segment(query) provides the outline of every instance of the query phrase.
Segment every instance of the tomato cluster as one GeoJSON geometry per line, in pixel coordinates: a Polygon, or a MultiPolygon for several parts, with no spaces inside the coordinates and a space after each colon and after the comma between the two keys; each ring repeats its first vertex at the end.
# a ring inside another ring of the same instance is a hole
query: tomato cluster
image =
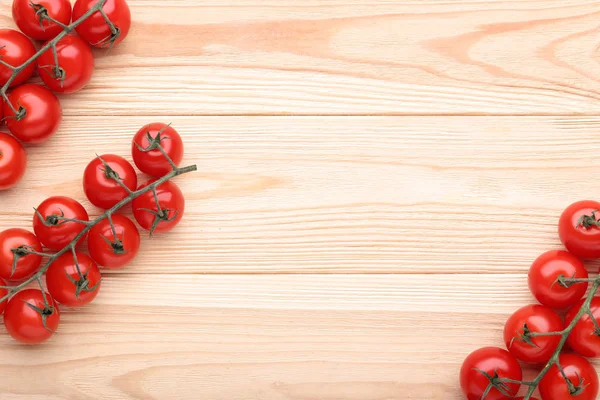
{"type": "Polygon", "coordinates": [[[168,179],[176,174],[165,176],[171,172],[182,172],[178,167],[183,157],[183,143],[178,133],[168,125],[155,123],[141,128],[132,141],[132,155],[136,164],[152,178],[149,182],[139,185],[135,169],[126,159],[112,154],[101,155],[91,161],[85,169],[82,182],[86,196],[91,203],[108,211],[92,221],[83,205],[70,197],[56,196],[44,200],[35,210],[33,217],[33,233],[26,230],[13,228],[0,232],[0,300],[15,292],[11,298],[0,303],[0,314],[4,311],[4,323],[9,334],[19,341],[28,344],[40,343],[50,338],[58,326],[60,319],[59,304],[70,307],[87,305],[96,297],[101,285],[100,267],[111,269],[123,268],[135,258],[140,248],[140,235],[137,225],[126,215],[115,213],[131,201],[132,213],[139,226],[151,233],[169,231],[176,226],[184,214],[185,200],[181,190],[168,179]],[[13,290],[27,285],[19,285],[37,279],[41,288],[42,282],[40,276],[45,272],[47,293],[37,289],[13,290]],[[85,241],[90,255],[77,250],[85,241]],[[42,264],[43,258],[48,258],[47,264],[42,264]],[[7,287],[7,282],[16,285],[7,287]]]}
{"type": "Polygon", "coordinates": [[[9,83],[11,90],[0,101],[0,118],[11,134],[0,134],[0,190],[8,189],[17,184],[24,175],[27,163],[23,144],[35,144],[45,142],[57,131],[62,119],[62,109],[59,99],[54,93],[73,93],[79,91],[90,82],[94,69],[94,57],[90,47],[111,47],[119,43],[127,36],[131,23],[130,11],[126,0],[107,0],[100,11],[85,15],[99,0],[77,0],[72,8],[69,0],[14,0],[12,10],[13,19],[22,32],[10,29],[0,29],[0,88],[9,83]],[[44,85],[26,83],[37,72],[44,85]],[[36,55],[39,45],[32,40],[46,42],[41,46],[49,46],[45,52],[36,55]],[[72,33],[69,23],[82,19],[72,33]],[[70,31],[67,36],[56,38],[65,30],[70,31]],[[11,81],[15,69],[24,66],[11,81]]]}
{"type": "Polygon", "coordinates": [[[468,400],[487,400],[512,399],[518,393],[522,377],[522,370],[518,361],[535,365],[545,366],[537,381],[526,383],[527,387],[537,387],[542,400],[595,400],[599,392],[598,376],[593,366],[585,357],[600,357],[600,297],[585,297],[590,281],[599,282],[588,277],[587,269],[581,259],[600,258],[600,201],[581,201],[570,205],[561,215],[558,228],[559,237],[568,251],[558,250],[548,251],[540,255],[531,265],[528,276],[528,284],[531,292],[540,304],[531,304],[521,308],[509,317],[505,324],[503,335],[507,350],[491,347],[476,350],[465,359],[460,372],[460,381],[463,392],[468,400]],[[562,352],[565,337],[571,352],[562,352]]]}

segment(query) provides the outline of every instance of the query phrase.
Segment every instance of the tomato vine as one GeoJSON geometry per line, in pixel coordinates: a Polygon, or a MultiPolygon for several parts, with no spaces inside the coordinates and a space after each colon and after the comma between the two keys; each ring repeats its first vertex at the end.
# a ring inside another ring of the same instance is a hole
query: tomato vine
{"type": "Polygon", "coordinates": [[[58,35],[49,41],[38,50],[34,55],[18,66],[14,66],[4,61],[0,57],[0,64],[13,72],[6,82],[0,89],[0,95],[13,112],[17,120],[23,118],[26,114],[26,109],[22,108],[16,109],[8,97],[7,93],[11,84],[20,73],[29,66],[50,49],[53,54],[55,65],[53,69],[59,78],[62,74],[58,60],[57,43],[66,36],[76,29],[78,26],[98,12],[102,15],[112,34],[108,41],[110,43],[109,48],[118,39],[121,33],[105,13],[103,7],[108,0],[99,0],[79,18],[68,25],[63,24],[51,17],[44,11],[42,6],[37,5],[37,13],[41,20],[47,20],[64,28],[58,35]]]}

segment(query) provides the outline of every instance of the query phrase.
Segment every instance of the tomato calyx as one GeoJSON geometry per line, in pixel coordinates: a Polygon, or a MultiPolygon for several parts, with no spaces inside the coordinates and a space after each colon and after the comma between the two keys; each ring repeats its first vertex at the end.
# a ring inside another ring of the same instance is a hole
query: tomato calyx
{"type": "Polygon", "coordinates": [[[600,219],[599,221],[596,217],[596,213],[600,211],[598,210],[593,210],[590,215],[586,214],[583,215],[579,218],[577,223],[575,227],[577,228],[581,226],[582,227],[586,229],[588,229],[592,227],[593,226],[600,227],[600,219]]]}
{"type": "Polygon", "coordinates": [[[43,294],[44,302],[44,309],[40,308],[35,305],[23,300],[26,305],[38,313],[41,317],[44,328],[50,332],[55,333],[55,331],[51,329],[47,326],[47,318],[52,315],[56,312],[54,307],[48,304],[45,294],[43,294]]]}
{"type": "Polygon", "coordinates": [[[57,65],[50,65],[40,66],[40,69],[41,68],[48,72],[49,74],[52,79],[60,80],[61,82],[61,88],[64,87],[64,82],[66,78],[66,74],[67,75],[65,71],[60,65],[56,64],[57,65]]]}
{"type": "Polygon", "coordinates": [[[521,342],[537,348],[540,347],[535,343],[533,341],[534,336],[535,338],[535,332],[532,332],[529,328],[526,323],[523,326],[522,333],[519,333],[519,337],[513,337],[510,342],[509,347],[510,348],[511,348],[515,340],[517,340],[521,342]]]}
{"type": "Polygon", "coordinates": [[[565,380],[569,389],[569,393],[573,396],[577,396],[583,393],[585,390],[589,385],[589,383],[584,384],[585,380],[585,379],[580,377],[579,373],[575,373],[579,382],[577,385],[574,385],[571,379],[567,377],[561,367],[559,367],[559,369],[565,380]]]}
{"type": "Polygon", "coordinates": [[[489,380],[489,384],[483,394],[482,393],[481,399],[485,399],[486,397],[493,388],[495,388],[501,393],[505,396],[511,398],[515,395],[510,393],[510,388],[507,383],[513,383],[505,379],[499,377],[497,370],[494,370],[494,374],[491,375],[479,369],[475,368],[473,370],[478,372],[485,376],[489,380]]]}
{"type": "Polygon", "coordinates": [[[161,134],[172,124],[168,124],[162,128],[158,131],[154,138],[149,131],[145,132],[147,133],[148,146],[144,148],[136,142],[134,142],[137,148],[142,152],[147,152],[155,150],[161,148],[161,141],[171,139],[167,136],[161,138],[161,134]]]}
{"type": "Polygon", "coordinates": [[[34,249],[32,247],[24,245],[20,246],[16,248],[12,248],[10,251],[14,254],[12,268],[10,277],[11,276],[12,277],[16,271],[18,261],[22,258],[28,256],[28,255],[36,253],[34,249]]]}
{"type": "Polygon", "coordinates": [[[80,223],[86,225],[90,225],[89,221],[80,220],[76,219],[69,218],[65,218],[65,214],[63,210],[59,209],[60,214],[54,214],[48,215],[45,219],[43,216],[38,210],[38,209],[34,207],[34,210],[37,217],[42,222],[44,226],[49,227],[54,227],[62,225],[71,222],[80,223]]]}
{"type": "Polygon", "coordinates": [[[146,208],[140,208],[137,210],[145,211],[150,213],[155,216],[154,220],[150,229],[150,235],[151,237],[158,226],[161,222],[170,222],[174,220],[178,217],[178,211],[165,208],[166,209],[161,208],[159,203],[157,202],[158,211],[151,210],[146,208]],[[169,215],[173,210],[174,212],[173,216],[169,217],[169,215]]]}
{"type": "Polygon", "coordinates": [[[88,278],[89,270],[82,274],[77,264],[77,270],[79,274],[79,279],[74,279],[70,274],[65,271],[67,278],[74,284],[76,288],[75,292],[75,296],[78,300],[81,292],[86,292],[90,293],[96,291],[102,281],[98,281],[95,285],[90,287],[90,282],[88,278]]]}
{"type": "Polygon", "coordinates": [[[104,235],[100,235],[100,236],[112,249],[114,254],[119,255],[123,255],[128,253],[128,250],[126,250],[121,240],[114,233],[115,240],[114,242],[110,240],[105,236],[104,235]]]}
{"type": "MultiPolygon", "coordinates": [[[[95,43],[92,43],[92,46],[98,46],[104,48],[112,49],[112,48],[118,40],[121,35],[121,29],[108,20],[108,17],[105,17],[108,23],[111,30],[111,34],[103,39],[95,43]]],[[[105,14],[101,7],[100,11],[104,16],[105,14]]]]}

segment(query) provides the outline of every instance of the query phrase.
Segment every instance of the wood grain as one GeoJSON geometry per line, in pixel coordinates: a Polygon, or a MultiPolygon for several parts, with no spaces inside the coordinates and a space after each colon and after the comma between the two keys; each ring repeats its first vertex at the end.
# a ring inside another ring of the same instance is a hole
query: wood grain
{"type": "Polygon", "coordinates": [[[457,377],[461,362],[468,352],[483,345],[501,345],[501,331],[504,321],[513,310],[533,300],[526,289],[526,275],[443,275],[273,275],[219,276],[177,275],[123,275],[106,278],[96,303],[84,309],[64,312],[60,332],[46,344],[33,348],[15,344],[0,327],[1,375],[0,398],[75,399],[206,399],[349,400],[460,399],[457,377]],[[29,385],[14,385],[26,374],[29,385]]]}
{"type": "MultiPolygon", "coordinates": [[[[591,0],[551,1],[461,0],[449,2],[428,0],[367,2],[363,0],[293,1],[236,0],[224,3],[212,0],[181,0],[177,1],[133,0],[131,4],[134,21],[132,32],[126,42],[107,55],[98,53],[97,70],[91,85],[79,94],[61,97],[68,115],[144,114],[165,115],[324,114],[417,114],[421,115],[458,114],[568,114],[600,114],[599,29],[600,3],[591,0]]],[[[0,23],[11,27],[10,0],[1,0],[0,23]]]]}
{"type": "MultiPolygon", "coordinates": [[[[0,196],[0,229],[31,226],[32,208],[50,195],[68,195],[81,200],[93,216],[100,213],[85,200],[81,185],[82,170],[95,154],[114,153],[129,157],[131,135],[144,124],[157,120],[172,123],[186,141],[185,164],[198,163],[199,172],[176,179],[187,198],[184,220],[172,233],[143,239],[141,255],[124,271],[106,271],[98,300],[89,307],[64,311],[59,333],[41,347],[24,347],[11,340],[0,323],[0,400],[189,400],[462,400],[457,378],[460,364],[469,352],[481,346],[501,345],[502,324],[514,310],[533,301],[527,289],[526,272],[532,260],[545,250],[560,248],[555,226],[561,210],[572,201],[599,197],[600,105],[600,2],[589,0],[303,0],[129,0],[134,22],[128,40],[107,54],[98,51],[94,81],[80,93],[61,97],[65,118],[59,133],[45,145],[28,147],[29,166],[23,183],[0,196]]],[[[9,0],[0,0],[0,25],[13,28],[9,0]]],[[[589,270],[596,273],[598,264],[588,263],[589,270]]]]}
{"type": "MultiPolygon", "coordinates": [[[[560,247],[555,229],[561,210],[572,201],[600,195],[591,183],[598,181],[600,140],[597,134],[600,118],[492,117],[363,117],[350,120],[343,117],[204,117],[162,118],[172,122],[184,137],[187,151],[184,163],[197,163],[200,172],[176,179],[187,197],[187,211],[182,223],[173,233],[142,242],[146,250],[127,271],[131,273],[275,273],[288,272],[367,273],[472,273],[477,272],[522,273],[543,250],[560,247]]],[[[0,228],[15,226],[29,227],[33,208],[49,195],[70,195],[82,201],[94,216],[101,212],[86,202],[81,185],[82,171],[95,154],[111,152],[129,157],[130,137],[152,117],[67,117],[59,134],[44,146],[29,148],[30,169],[21,185],[0,197],[0,228]]]]}

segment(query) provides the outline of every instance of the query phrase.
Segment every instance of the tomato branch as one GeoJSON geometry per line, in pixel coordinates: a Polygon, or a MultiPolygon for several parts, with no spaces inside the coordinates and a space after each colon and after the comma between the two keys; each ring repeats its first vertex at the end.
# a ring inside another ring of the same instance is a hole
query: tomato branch
{"type": "MultiPolygon", "coordinates": [[[[580,280],[582,282],[592,281],[592,285],[583,304],[573,319],[563,331],[559,332],[554,332],[543,334],[537,334],[534,336],[546,336],[550,334],[562,336],[555,351],[548,362],[532,382],[510,382],[523,384],[529,386],[529,388],[523,400],[529,400],[544,377],[555,364],[563,376],[569,388],[570,392],[574,395],[579,394],[585,390],[586,385],[581,381],[576,385],[565,375],[564,371],[560,365],[559,356],[569,336],[580,319],[585,315],[592,315],[590,306],[593,299],[600,286],[600,277],[588,280],[584,279],[580,280]]],[[[509,382],[507,379],[502,381],[509,382]]]]}
{"type": "MultiPolygon", "coordinates": [[[[57,258],[70,251],[71,251],[76,260],[75,252],[76,244],[96,225],[105,219],[108,219],[112,223],[111,217],[117,210],[130,203],[136,198],[150,191],[155,193],[157,187],[175,177],[184,174],[198,170],[196,165],[181,167],[183,168],[176,167],[170,172],[148,185],[138,190],[130,192],[128,196],[119,202],[92,221],[85,222],[85,227],[72,241],[59,251],[49,256],[47,262],[34,275],[18,285],[12,286],[0,287],[1,288],[8,290],[8,294],[0,299],[0,303],[6,300],[15,293],[23,289],[35,280],[40,280],[43,275],[57,258]]],[[[47,223],[39,213],[35,214],[45,223],[47,223]]],[[[27,249],[23,249],[28,254],[37,254],[27,249]]],[[[156,217],[156,224],[160,223],[162,219],[156,217]]],[[[85,221],[69,220],[71,222],[83,222],[85,221]]],[[[82,276],[81,271],[78,269],[80,277],[82,276]]],[[[57,216],[60,224],[61,217],[57,216]]],[[[67,220],[65,217],[61,220],[67,220]]],[[[115,233],[115,239],[118,240],[115,233]]]]}
{"type": "MultiPolygon", "coordinates": [[[[0,59],[0,64],[12,70],[12,73],[2,88],[0,88],[0,94],[4,100],[9,106],[15,115],[19,115],[19,110],[15,109],[15,108],[8,98],[7,93],[11,84],[20,73],[38,59],[44,53],[51,48],[52,48],[55,53],[56,44],[62,39],[70,33],[78,26],[97,12],[102,13],[105,20],[111,29],[112,33],[115,27],[106,15],[103,9],[103,7],[107,0],[98,0],[98,2],[93,6],[77,20],[68,25],[62,24],[48,16],[42,16],[42,18],[47,19],[63,27],[63,31],[39,49],[33,56],[17,67],[10,65],[0,59]]],[[[118,28],[117,31],[117,38],[118,36],[118,28]]]]}

